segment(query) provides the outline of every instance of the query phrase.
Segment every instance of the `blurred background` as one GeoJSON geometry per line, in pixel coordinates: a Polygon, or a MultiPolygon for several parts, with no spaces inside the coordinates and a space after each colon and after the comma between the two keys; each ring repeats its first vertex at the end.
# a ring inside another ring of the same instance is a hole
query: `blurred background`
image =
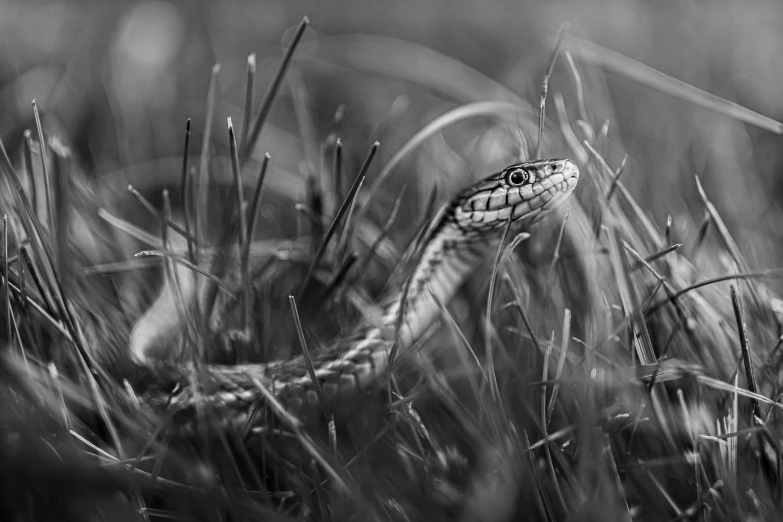
{"type": "MultiPolygon", "coordinates": [[[[45,125],[66,135],[89,176],[123,187],[130,181],[149,193],[177,183],[185,119],[193,118],[193,154],[199,151],[204,123],[204,108],[211,67],[219,62],[218,103],[213,124],[213,154],[227,154],[226,116],[241,129],[247,55],[257,55],[256,101],[261,98],[299,21],[306,15],[312,20],[256,149],[255,158],[268,151],[273,155],[270,188],[296,200],[302,188],[301,174],[319,162],[319,147],[329,133],[337,107],[345,105],[341,137],[348,148],[347,169],[357,168],[373,139],[381,139],[381,165],[419,129],[451,108],[472,101],[506,98],[493,79],[537,107],[541,84],[561,22],[570,21],[572,32],[705,90],[778,120],[783,119],[783,4],[774,0],[738,2],[600,0],[592,1],[431,0],[296,2],[229,0],[66,2],[0,0],[0,136],[18,162],[25,129],[35,129],[30,101],[36,99],[45,116],[45,125]]],[[[778,266],[783,236],[780,220],[782,137],[676,99],[576,60],[584,83],[587,113],[596,129],[609,120],[609,138],[615,153],[608,158],[614,168],[629,154],[624,180],[661,227],[672,214],[675,241],[693,236],[704,216],[693,177],[697,174],[754,267],[778,266]]],[[[451,161],[457,173],[437,173],[461,185],[468,169],[493,169],[491,154],[465,162],[472,151],[445,134],[445,139],[425,148],[423,154],[454,154],[436,162],[441,170],[451,161]]],[[[549,91],[563,93],[569,113],[575,115],[575,88],[564,59],[557,62],[549,91]]],[[[427,168],[426,157],[407,167],[427,168]]],[[[475,133],[491,132],[490,124],[475,133]]]]}
{"type": "MultiPolygon", "coordinates": [[[[256,111],[303,16],[310,19],[244,174],[251,188],[264,152],[272,154],[256,236],[295,239],[328,224],[375,140],[381,144],[364,190],[414,135],[444,113],[472,102],[502,100],[520,108],[520,117],[465,119],[430,137],[403,158],[373,201],[355,235],[368,244],[388,217],[403,184],[408,188],[386,252],[356,278],[384,284],[399,258],[389,252],[409,244],[435,186],[441,201],[465,184],[534,153],[540,88],[562,23],[571,22],[570,32],[703,90],[781,122],[783,116],[783,1],[671,0],[513,1],[507,0],[284,1],[280,0],[86,1],[0,0],[0,137],[16,166],[25,165],[26,130],[37,136],[31,101],[37,102],[56,168],[56,139],[68,145],[81,168],[62,162],[78,190],[71,192],[77,230],[71,252],[83,266],[129,259],[155,241],[131,240],[105,225],[94,209],[104,207],[159,237],[160,225],[125,189],[130,183],[161,209],[161,189],[170,189],[175,211],[179,208],[185,121],[193,119],[189,165],[197,169],[205,134],[207,94],[214,65],[220,64],[210,136],[210,204],[230,210],[227,118],[231,117],[240,137],[246,132],[244,113],[247,57],[255,52],[257,71],[254,94],[256,111]],[[344,143],[342,176],[332,176],[335,135],[344,143]],[[321,192],[334,200],[314,201],[311,183],[341,185],[321,192]]],[[[622,180],[660,233],[672,217],[671,239],[698,268],[688,275],[682,262],[670,271],[683,281],[724,274],[732,268],[713,224],[704,229],[705,206],[694,178],[698,176],[752,269],[782,267],[783,137],[676,98],[585,61],[572,39],[562,49],[572,51],[585,95],[582,111],[573,73],[564,56],[557,60],[549,86],[548,123],[542,156],[571,154],[559,134],[558,97],[579,140],[593,128],[607,135],[592,141],[613,170],[627,158],[622,180]]],[[[575,255],[558,287],[543,269],[530,282],[536,330],[569,333],[589,347],[621,307],[610,305],[615,281],[597,277],[612,261],[595,253],[590,229],[604,201],[594,196],[606,186],[583,180],[598,170],[590,167],[558,218],[546,219],[520,249],[539,250],[537,269],[549,267],[565,208],[573,209],[565,237],[575,255]],[[563,329],[561,308],[574,310],[573,329],[563,329]]],[[[67,293],[96,319],[91,338],[124,351],[132,324],[154,299],[162,275],[137,269],[124,277],[130,292],[115,292],[96,278],[72,278],[87,290],[67,293]]],[[[726,377],[737,364],[728,322],[730,301],[725,290],[710,302],[698,300],[693,322],[698,333],[670,350],[726,377]]],[[[257,324],[270,326],[258,346],[299,350],[288,308],[266,301],[257,324]]],[[[357,321],[312,299],[311,311],[302,306],[303,325],[346,332],[357,321]]],[[[454,304],[454,317],[466,325],[465,337],[478,336],[484,301],[484,279],[474,282],[476,299],[454,304]]],[[[285,295],[298,286],[303,274],[283,269],[266,278],[285,295]]],[[[780,334],[758,321],[750,326],[754,346],[770,347],[780,334]]],[[[602,466],[584,457],[584,483],[614,488],[613,478],[592,479],[602,466]]],[[[538,351],[517,350],[521,369],[538,372],[538,351]]],[[[650,506],[666,505],[643,480],[639,489],[650,506]]],[[[40,213],[40,162],[34,142],[32,150],[40,213]]],[[[382,466],[367,470],[371,486],[385,479],[382,466]]],[[[668,338],[673,315],[650,330],[668,338]]],[[[0,182],[0,210],[11,192],[0,182]]],[[[430,424],[452,432],[452,423],[435,420],[430,424]]],[[[689,493],[675,480],[668,491],[689,493]]],[[[777,384],[780,371],[773,364],[770,381],[777,384]]],[[[20,460],[33,477],[40,469],[20,460]]],[[[592,413],[575,406],[574,413],[589,418],[592,413]]],[[[390,473],[395,487],[409,484],[390,473]]],[[[595,494],[598,510],[610,504],[595,494]]],[[[768,282],[773,289],[783,290],[779,279],[768,282]]],[[[338,331],[318,332],[317,338],[328,338],[338,331]]],[[[42,482],[42,496],[56,490],[42,482]]],[[[508,490],[492,485],[498,498],[508,490]]],[[[54,346],[54,356],[71,353],[54,346]]],[[[653,430],[648,440],[665,440],[653,430]]],[[[588,446],[587,457],[602,455],[588,446]]]]}

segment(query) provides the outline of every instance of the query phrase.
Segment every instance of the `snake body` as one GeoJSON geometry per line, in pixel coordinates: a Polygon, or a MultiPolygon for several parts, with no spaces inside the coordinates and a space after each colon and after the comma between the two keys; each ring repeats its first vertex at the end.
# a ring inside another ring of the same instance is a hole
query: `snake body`
{"type": "Polygon", "coordinates": [[[262,386],[290,412],[296,415],[318,406],[321,397],[332,403],[372,387],[386,372],[392,347],[396,341],[399,354],[403,354],[440,314],[438,303],[447,303],[474,269],[498,248],[509,219],[513,233],[524,230],[560,204],[573,190],[578,182],[579,170],[571,160],[553,159],[515,164],[462,190],[439,210],[422,237],[421,248],[409,283],[397,289],[388,300],[380,323],[360,330],[354,341],[338,343],[311,356],[316,385],[302,356],[287,360],[258,364],[245,364],[229,366],[205,365],[201,369],[204,380],[201,391],[194,389],[187,371],[181,369],[173,379],[176,385],[173,389],[147,392],[147,402],[175,413],[183,425],[194,418],[201,400],[221,410],[221,419],[243,425],[252,406],[264,398],[262,386]]]}

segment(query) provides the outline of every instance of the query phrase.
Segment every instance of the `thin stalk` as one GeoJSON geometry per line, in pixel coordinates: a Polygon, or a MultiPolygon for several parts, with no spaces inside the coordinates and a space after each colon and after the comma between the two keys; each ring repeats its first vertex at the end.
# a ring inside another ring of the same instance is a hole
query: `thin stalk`
{"type": "Polygon", "coordinates": [[[341,205],[326,234],[315,256],[301,285],[296,299],[301,299],[318,264],[325,253],[326,249],[340,222],[343,216],[351,205],[379,147],[379,143],[375,142],[371,148],[360,171],[357,176],[348,194],[341,205]]]}
{"type": "Polygon", "coordinates": [[[558,32],[555,47],[542,84],[542,88],[540,102],[538,138],[534,159],[540,158],[543,136],[543,132],[545,121],[545,113],[546,101],[548,90],[549,81],[553,73],[554,66],[559,55],[564,33],[570,28],[570,22],[564,22],[561,26],[558,32]]]}
{"type": "Polygon", "coordinates": [[[56,230],[54,221],[55,219],[55,214],[53,197],[53,193],[47,158],[45,140],[38,108],[36,101],[32,100],[32,106],[38,134],[43,174],[45,186],[45,196],[48,215],[48,222],[50,233],[56,230]]]}
{"type": "Polygon", "coordinates": [[[499,403],[500,397],[495,371],[493,350],[491,340],[491,334],[492,330],[491,323],[492,302],[494,297],[495,285],[499,268],[500,261],[505,243],[511,227],[513,223],[512,219],[508,219],[501,241],[498,247],[493,266],[493,271],[490,280],[485,317],[485,349],[487,353],[486,375],[487,381],[491,387],[491,392],[494,400],[499,403]]]}
{"type": "Polygon", "coordinates": [[[327,419],[332,417],[328,412],[324,393],[317,378],[309,351],[307,345],[305,337],[294,296],[290,295],[288,297],[300,345],[307,368],[309,374],[314,386],[319,401],[322,407],[327,414],[327,419]]]}
{"type": "MultiPolygon", "coordinates": [[[[228,121],[228,128],[233,179],[233,183],[235,187],[236,205],[237,213],[239,224],[239,238],[240,252],[244,252],[248,247],[249,243],[244,207],[244,197],[236,138],[231,118],[229,116],[228,121]]],[[[250,276],[249,265],[240,262],[241,273],[240,276],[243,289],[242,316],[242,332],[247,333],[249,328],[250,304],[250,276]]]]}
{"type": "Polygon", "coordinates": [[[256,69],[256,55],[255,52],[248,54],[246,73],[246,85],[242,129],[240,144],[243,145],[247,142],[249,127],[251,123],[254,100],[256,69]]]}
{"type": "Polygon", "coordinates": [[[8,255],[8,216],[4,214],[3,219],[2,256],[3,264],[2,268],[3,272],[4,303],[6,312],[6,329],[9,340],[11,340],[11,344],[13,347],[13,335],[11,321],[10,289],[10,285],[8,255]]]}
{"type": "MultiPolygon", "coordinates": [[[[209,84],[205,112],[205,121],[201,149],[198,175],[195,189],[196,203],[193,207],[194,236],[200,244],[207,244],[206,225],[210,217],[208,213],[209,197],[208,187],[209,183],[209,151],[217,92],[217,82],[221,64],[216,64],[212,67],[209,84]]],[[[196,264],[200,264],[200,253],[196,251],[196,264]]]]}
{"type": "MultiPolygon", "coordinates": [[[[730,285],[730,290],[733,307],[739,335],[740,345],[746,376],[748,390],[753,393],[757,393],[758,389],[754,372],[753,362],[747,334],[747,328],[744,316],[743,305],[734,285],[730,285]]],[[[750,414],[749,425],[755,425],[754,418],[759,407],[757,401],[753,400],[752,403],[753,406],[750,414]]]]}
{"type": "Polygon", "coordinates": [[[193,240],[191,234],[191,218],[192,202],[190,180],[188,173],[188,163],[191,133],[191,119],[188,118],[186,124],[184,147],[181,174],[181,202],[183,210],[184,228],[187,245],[189,261],[195,264],[195,254],[193,240]]]}
{"type": "Polygon", "coordinates": [[[555,267],[560,257],[560,250],[566,226],[570,212],[570,208],[566,210],[564,218],[559,231],[552,260],[550,267],[550,270],[554,270],[555,267]]]}
{"type": "Polygon", "coordinates": [[[127,190],[135,198],[160,222],[165,224],[169,228],[184,236],[190,244],[193,238],[189,234],[187,230],[181,227],[159,212],[155,208],[150,202],[131,185],[128,185],[127,190]]]}
{"type": "Polygon", "coordinates": [[[275,75],[261,102],[259,111],[252,125],[246,141],[242,144],[242,148],[239,155],[240,159],[240,164],[244,164],[249,158],[258,139],[281,83],[290,64],[293,54],[297,47],[309,23],[309,18],[305,16],[301,21],[292,40],[285,53],[282,62],[275,75]]]}
{"type": "Polygon", "coordinates": [[[32,133],[28,128],[24,133],[23,151],[24,165],[30,184],[30,192],[29,199],[34,210],[38,210],[39,206],[34,167],[32,157],[32,150],[33,144],[32,133]]]}
{"type": "Polygon", "coordinates": [[[407,186],[403,186],[395,201],[395,202],[389,217],[377,237],[371,245],[366,255],[365,255],[356,271],[356,273],[360,275],[365,273],[366,268],[376,251],[381,242],[387,237],[392,225],[395,221],[407,186]]]}

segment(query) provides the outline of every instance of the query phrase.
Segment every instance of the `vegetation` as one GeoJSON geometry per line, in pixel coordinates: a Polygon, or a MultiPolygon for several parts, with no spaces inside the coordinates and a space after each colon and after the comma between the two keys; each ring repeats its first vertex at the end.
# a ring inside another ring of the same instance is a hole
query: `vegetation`
{"type": "MultiPolygon", "coordinates": [[[[2,510],[8,520],[259,520],[775,520],[781,506],[780,376],[783,303],[773,292],[780,269],[758,269],[719,213],[711,189],[680,164],[683,199],[702,224],[688,229],[666,204],[665,186],[637,201],[625,183],[634,177],[657,176],[626,156],[612,123],[594,103],[595,65],[767,131],[783,131],[781,124],[689,86],[562,30],[552,44],[545,78],[546,126],[538,135],[539,109],[466,64],[415,44],[372,36],[316,40],[305,18],[288,35],[278,66],[263,71],[252,54],[244,73],[236,66],[213,67],[202,110],[181,135],[160,121],[150,132],[172,145],[166,156],[148,157],[130,144],[135,160],[106,175],[107,161],[53,114],[33,105],[32,133],[6,138],[0,161],[0,213],[5,215],[2,249],[4,358],[0,359],[0,469],[2,510]],[[175,360],[233,363],[265,361],[316,351],[329,340],[347,338],[375,307],[387,281],[404,281],[402,255],[435,206],[470,181],[525,157],[570,157],[581,165],[581,183],[564,207],[534,227],[509,255],[489,260],[443,310],[441,323],[395,364],[388,385],[332,413],[298,421],[269,405],[260,406],[265,428],[240,432],[220,425],[220,411],[205,411],[197,433],[182,433],[143,403],[144,390],[160,383],[132,360],[139,345],[175,360]],[[222,95],[221,84],[239,84],[244,74],[245,92],[222,95]],[[193,284],[194,266],[204,273],[193,284]]],[[[117,126],[117,143],[146,135],[144,129],[117,126]]]]}

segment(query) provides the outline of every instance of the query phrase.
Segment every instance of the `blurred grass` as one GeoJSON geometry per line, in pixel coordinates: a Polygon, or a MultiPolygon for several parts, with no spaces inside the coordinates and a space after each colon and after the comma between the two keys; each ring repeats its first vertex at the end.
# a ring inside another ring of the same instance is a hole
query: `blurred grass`
{"type": "MultiPolygon", "coordinates": [[[[774,519],[780,510],[780,442],[776,405],[779,383],[780,301],[755,279],[732,282],[740,291],[755,375],[746,372],[727,281],[679,296],[674,305],[654,305],[673,292],[709,277],[780,266],[779,137],[656,92],[578,61],[590,131],[573,124],[574,133],[594,146],[573,199],[557,264],[552,261],[564,213],[549,216],[503,265],[497,285],[491,334],[502,400],[497,404],[480,385],[484,351],[483,310],[490,270],[481,270],[448,308],[453,318],[395,373],[402,396],[413,393],[412,407],[397,403],[390,418],[382,392],[338,427],[336,463],[347,466],[354,489],[347,493],[322,482],[327,477],[291,436],[270,434],[245,450],[237,439],[206,444],[149,439],[158,425],[136,409],[121,386],[94,391],[71,345],[36,315],[17,316],[26,326],[28,366],[52,360],[68,379],[60,383],[4,362],[2,401],[4,483],[16,479],[16,489],[3,490],[3,508],[16,520],[146,517],[225,519],[303,517],[341,520],[360,510],[359,518],[509,520],[519,518],[580,520],[774,519]],[[158,484],[106,462],[132,458],[146,455],[133,466],[169,480],[158,484]],[[674,242],[685,246],[642,268],[627,248],[649,257],[674,242]],[[766,399],[755,412],[765,424],[752,419],[747,401],[735,394],[753,387],[766,399]],[[628,153],[621,186],[607,203],[614,170],[628,153]],[[709,205],[696,189],[698,175],[714,208],[707,228],[698,229],[709,205]],[[662,308],[643,318],[641,303],[662,308]],[[93,410],[97,392],[108,412],[93,410]],[[667,215],[674,217],[669,237],[664,233],[667,215]],[[253,474],[254,468],[268,468],[263,481],[253,474]],[[120,444],[108,427],[118,424],[120,444]]],[[[82,277],[81,268],[129,259],[147,246],[106,224],[99,207],[158,235],[159,224],[124,190],[129,182],[162,209],[161,188],[170,189],[176,218],[180,216],[179,188],[184,121],[193,117],[190,165],[198,167],[209,70],[221,62],[211,146],[212,206],[226,206],[231,176],[225,117],[242,127],[246,55],[258,54],[257,101],[268,84],[303,13],[312,20],[260,138],[245,183],[252,188],[263,153],[272,155],[256,238],[267,240],[298,239],[287,258],[267,266],[254,291],[258,343],[239,358],[283,357],[299,349],[289,310],[280,300],[300,286],[319,231],[294,204],[308,203],[317,185],[325,218],[333,215],[373,141],[382,142],[370,178],[417,132],[446,111],[473,101],[495,100],[535,106],[558,26],[569,19],[574,32],[698,87],[780,120],[783,116],[779,95],[782,6],[772,2],[691,4],[639,2],[480,3],[454,2],[333,3],[211,2],[42,3],[0,2],[0,134],[16,166],[24,165],[24,129],[34,129],[30,100],[43,108],[49,166],[58,178],[70,178],[70,245],[61,282],[98,369],[124,376],[128,332],[160,286],[161,270],[146,268],[112,275],[82,277]],[[331,148],[336,135],[344,145],[341,181],[331,170],[331,148]],[[345,105],[341,122],[333,121],[339,105],[345,105]]],[[[441,201],[463,185],[514,160],[521,135],[534,149],[536,111],[519,119],[466,119],[423,142],[397,165],[363,219],[355,223],[350,249],[365,255],[405,184],[407,194],[382,255],[348,280],[323,306],[301,304],[302,321],[313,342],[350,331],[364,303],[372,301],[421,223],[434,187],[441,201]]],[[[551,80],[546,155],[575,155],[559,138],[554,96],[562,93],[571,123],[579,117],[573,78],[561,58],[551,80]]],[[[23,236],[19,208],[4,185],[2,212],[11,215],[11,244],[23,236]]],[[[346,256],[331,257],[317,280],[323,290],[346,256]]],[[[313,428],[320,452],[331,453],[327,430],[313,428]]],[[[40,156],[32,139],[33,176],[41,193],[40,156]]],[[[57,294],[44,282],[39,298],[54,302],[57,294]]],[[[217,219],[211,233],[220,235],[224,223],[217,219]]]]}
{"type": "MultiPolygon", "coordinates": [[[[314,22],[295,64],[309,86],[314,126],[322,134],[337,105],[345,102],[353,131],[360,135],[362,124],[376,125],[404,86],[376,74],[362,74],[360,64],[384,58],[371,47],[341,45],[329,36],[350,33],[381,34],[421,44],[452,57],[509,86],[528,100],[535,98],[557,28],[563,20],[571,20],[574,32],[680,79],[780,120],[782,112],[776,86],[783,80],[783,68],[775,58],[783,49],[779,28],[783,11],[777,2],[755,0],[740,7],[727,1],[700,5],[677,2],[574,2],[518,4],[504,0],[477,3],[461,0],[455,2],[331,3],[327,7],[318,2],[212,2],[36,3],[5,1],[0,4],[3,52],[0,58],[0,104],[4,115],[0,129],[12,150],[31,123],[30,101],[35,97],[47,113],[54,114],[73,138],[76,151],[100,174],[179,151],[182,121],[194,116],[198,132],[209,68],[216,62],[223,64],[220,86],[222,110],[240,119],[245,55],[250,51],[258,52],[258,85],[265,85],[273,72],[283,31],[307,13],[314,22]]],[[[708,188],[715,189],[718,207],[726,210],[729,229],[739,237],[752,260],[762,266],[780,257],[780,230],[768,224],[779,221],[777,172],[781,169],[778,137],[734,122],[623,79],[592,69],[584,71],[590,114],[611,121],[619,151],[629,151],[632,169],[651,174],[627,177],[633,194],[644,194],[658,224],[672,213],[679,239],[702,219],[691,211],[698,195],[684,172],[701,175],[708,188]],[[677,198],[671,199],[669,188],[676,188],[677,198]]],[[[302,151],[296,140],[301,129],[291,114],[291,94],[284,92],[262,141],[290,171],[296,171],[302,151]]],[[[409,74],[439,77],[413,60],[404,67],[409,74]]],[[[448,101],[467,101],[459,83],[445,93],[448,101]]],[[[420,128],[430,117],[404,118],[399,124],[420,128]]],[[[565,70],[559,67],[552,84],[567,90],[565,70]]],[[[422,91],[416,90],[427,108],[438,110],[422,91]]],[[[475,86],[484,99],[494,95],[475,86]]]]}

